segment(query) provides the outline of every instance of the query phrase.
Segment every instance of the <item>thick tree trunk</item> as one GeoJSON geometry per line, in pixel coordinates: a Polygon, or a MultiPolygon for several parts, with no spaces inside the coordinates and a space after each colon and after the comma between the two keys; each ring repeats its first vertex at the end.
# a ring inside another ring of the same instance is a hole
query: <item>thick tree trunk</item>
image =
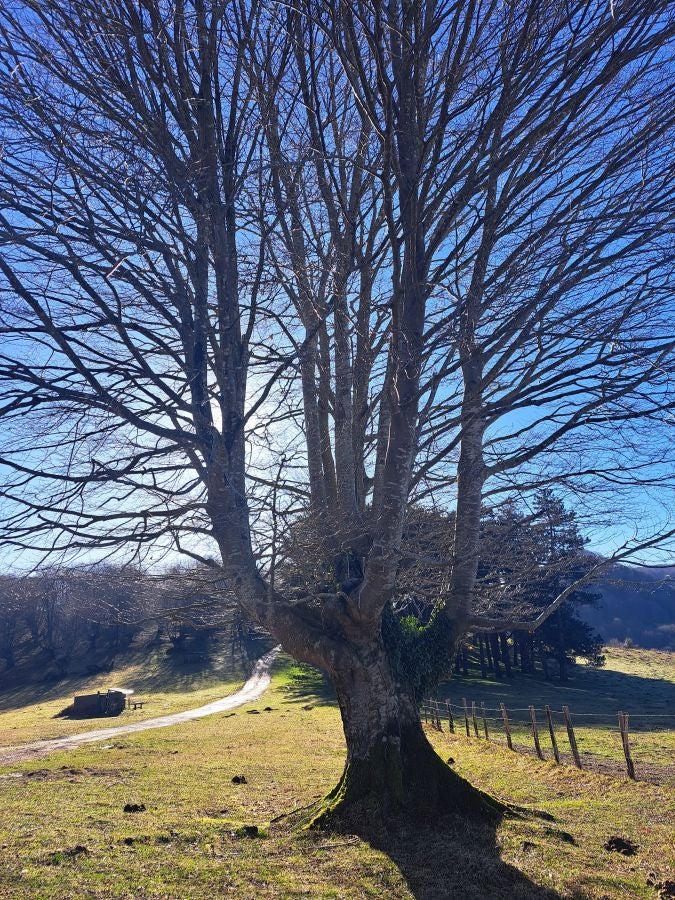
{"type": "Polygon", "coordinates": [[[471,786],[448,767],[432,748],[423,730],[417,704],[405,686],[394,676],[383,643],[350,654],[350,664],[333,676],[347,744],[347,757],[344,771],[338,784],[314,812],[311,824],[322,827],[361,826],[367,821],[376,828],[400,817],[427,817],[458,813],[466,816],[485,817],[497,815],[502,811],[499,803],[471,786]]]}

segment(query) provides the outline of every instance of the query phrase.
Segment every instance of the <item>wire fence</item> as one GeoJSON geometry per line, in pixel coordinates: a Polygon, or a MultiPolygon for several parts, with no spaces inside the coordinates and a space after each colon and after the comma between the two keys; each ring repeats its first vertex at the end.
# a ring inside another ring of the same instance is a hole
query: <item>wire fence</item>
{"type": "Polygon", "coordinates": [[[572,713],[568,705],[553,710],[549,705],[507,708],[503,702],[496,708],[462,698],[460,704],[448,700],[426,699],[421,703],[421,714],[430,727],[458,738],[491,742],[517,752],[530,754],[544,760],[612,774],[625,774],[633,780],[665,781],[675,777],[675,714],[630,714],[620,709],[614,717],[603,713],[572,713]]]}

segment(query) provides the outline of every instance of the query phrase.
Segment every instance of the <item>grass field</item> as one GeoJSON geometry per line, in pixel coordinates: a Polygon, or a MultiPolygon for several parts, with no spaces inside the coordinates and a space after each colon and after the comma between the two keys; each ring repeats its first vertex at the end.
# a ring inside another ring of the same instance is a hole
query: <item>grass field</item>
{"type": "Polygon", "coordinates": [[[113,672],[100,673],[94,676],[69,677],[47,687],[31,684],[0,691],[0,747],[4,747],[72,734],[88,730],[133,723],[203,705],[232,692],[245,679],[242,670],[234,664],[229,654],[214,657],[208,664],[187,664],[168,659],[165,652],[158,650],[143,654],[137,652],[122,659],[113,672]],[[111,687],[121,687],[133,689],[137,698],[146,702],[142,709],[124,711],[120,716],[89,719],[73,719],[61,717],[60,713],[71,704],[75,694],[96,692],[111,687]]]}
{"type": "MultiPolygon", "coordinates": [[[[0,770],[0,896],[4,898],[207,898],[303,898],[538,898],[655,898],[675,867],[675,799],[671,785],[638,783],[541,761],[493,745],[432,732],[430,736],[441,754],[455,757],[457,771],[504,799],[553,815],[553,821],[531,816],[505,818],[496,829],[457,823],[389,836],[374,845],[358,835],[298,834],[276,818],[323,795],[340,775],[344,751],[339,715],[319,676],[280,660],[270,690],[259,702],[236,712],[49,757],[0,770]],[[639,846],[635,856],[622,856],[602,848],[613,835],[629,838],[639,846]],[[144,812],[124,813],[126,803],[144,804],[144,812]],[[257,825],[258,837],[247,837],[243,828],[257,825]],[[232,784],[236,774],[245,774],[247,784],[232,784]]],[[[649,655],[653,681],[673,678],[672,657],[649,655]]],[[[628,677],[644,677],[636,659],[612,657],[609,664],[628,677]]]]}
{"type": "MultiPolygon", "coordinates": [[[[556,680],[548,682],[532,676],[516,674],[512,679],[493,680],[476,677],[455,677],[438,691],[440,701],[448,700],[461,708],[465,698],[470,708],[472,701],[485,703],[490,733],[494,741],[505,743],[502,719],[498,710],[500,701],[509,709],[514,741],[520,746],[534,748],[527,707],[531,704],[541,710],[547,704],[552,708],[560,752],[569,755],[570,750],[560,710],[563,704],[570,708],[581,757],[588,756],[589,764],[615,763],[623,766],[624,758],[616,713],[620,710],[629,713],[630,751],[639,772],[667,779],[675,786],[675,654],[638,649],[606,648],[606,666],[600,669],[578,665],[572,678],[566,684],[556,680]]],[[[539,712],[539,723],[542,733],[541,743],[547,755],[552,757],[545,718],[539,712]]],[[[459,733],[464,726],[460,708],[459,733]]]]}

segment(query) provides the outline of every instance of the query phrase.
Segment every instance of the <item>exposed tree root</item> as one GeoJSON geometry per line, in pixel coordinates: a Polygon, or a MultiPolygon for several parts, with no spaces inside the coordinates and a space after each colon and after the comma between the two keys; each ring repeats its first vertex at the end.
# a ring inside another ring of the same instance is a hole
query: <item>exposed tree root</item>
{"type": "Polygon", "coordinates": [[[472,785],[446,765],[429,744],[420,728],[419,735],[409,735],[400,751],[394,752],[385,745],[366,760],[352,760],[348,762],[338,783],[328,795],[305,812],[299,823],[303,828],[342,831],[362,830],[364,826],[388,830],[409,822],[434,823],[448,816],[456,816],[478,822],[495,823],[510,810],[509,806],[472,785]]]}

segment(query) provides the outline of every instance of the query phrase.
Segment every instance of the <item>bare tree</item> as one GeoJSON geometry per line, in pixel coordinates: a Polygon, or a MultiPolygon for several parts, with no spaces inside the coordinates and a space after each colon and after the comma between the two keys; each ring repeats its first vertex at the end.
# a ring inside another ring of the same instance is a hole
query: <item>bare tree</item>
{"type": "MultiPolygon", "coordinates": [[[[323,667],[336,687],[347,743],[346,771],[322,810],[325,818],[364,804],[381,814],[414,808],[496,809],[436,757],[419,726],[418,701],[449,670],[455,646],[466,631],[523,627],[475,606],[482,503],[556,482],[591,497],[606,485],[672,488],[673,323],[672,158],[675,88],[668,75],[675,27],[667,0],[490,3],[306,2],[279,5],[234,0],[13,1],[1,16],[0,310],[4,488],[5,545],[52,554],[86,549],[171,548],[207,562],[210,542],[220,550],[220,570],[244,611],[299,659],[323,667]],[[447,558],[438,558],[435,610],[426,626],[402,626],[391,613],[407,512],[412,502],[453,504],[455,527],[447,558]],[[281,558],[300,532],[317,565],[305,576],[281,558]]],[[[655,545],[674,533],[665,526],[620,551],[655,545]]],[[[574,587],[568,585],[539,619],[556,609],[574,587]]]]}
{"type": "Polygon", "coordinates": [[[16,590],[15,580],[4,576],[0,581],[0,657],[4,662],[5,671],[11,669],[16,665],[16,651],[21,632],[22,605],[16,590]]]}

